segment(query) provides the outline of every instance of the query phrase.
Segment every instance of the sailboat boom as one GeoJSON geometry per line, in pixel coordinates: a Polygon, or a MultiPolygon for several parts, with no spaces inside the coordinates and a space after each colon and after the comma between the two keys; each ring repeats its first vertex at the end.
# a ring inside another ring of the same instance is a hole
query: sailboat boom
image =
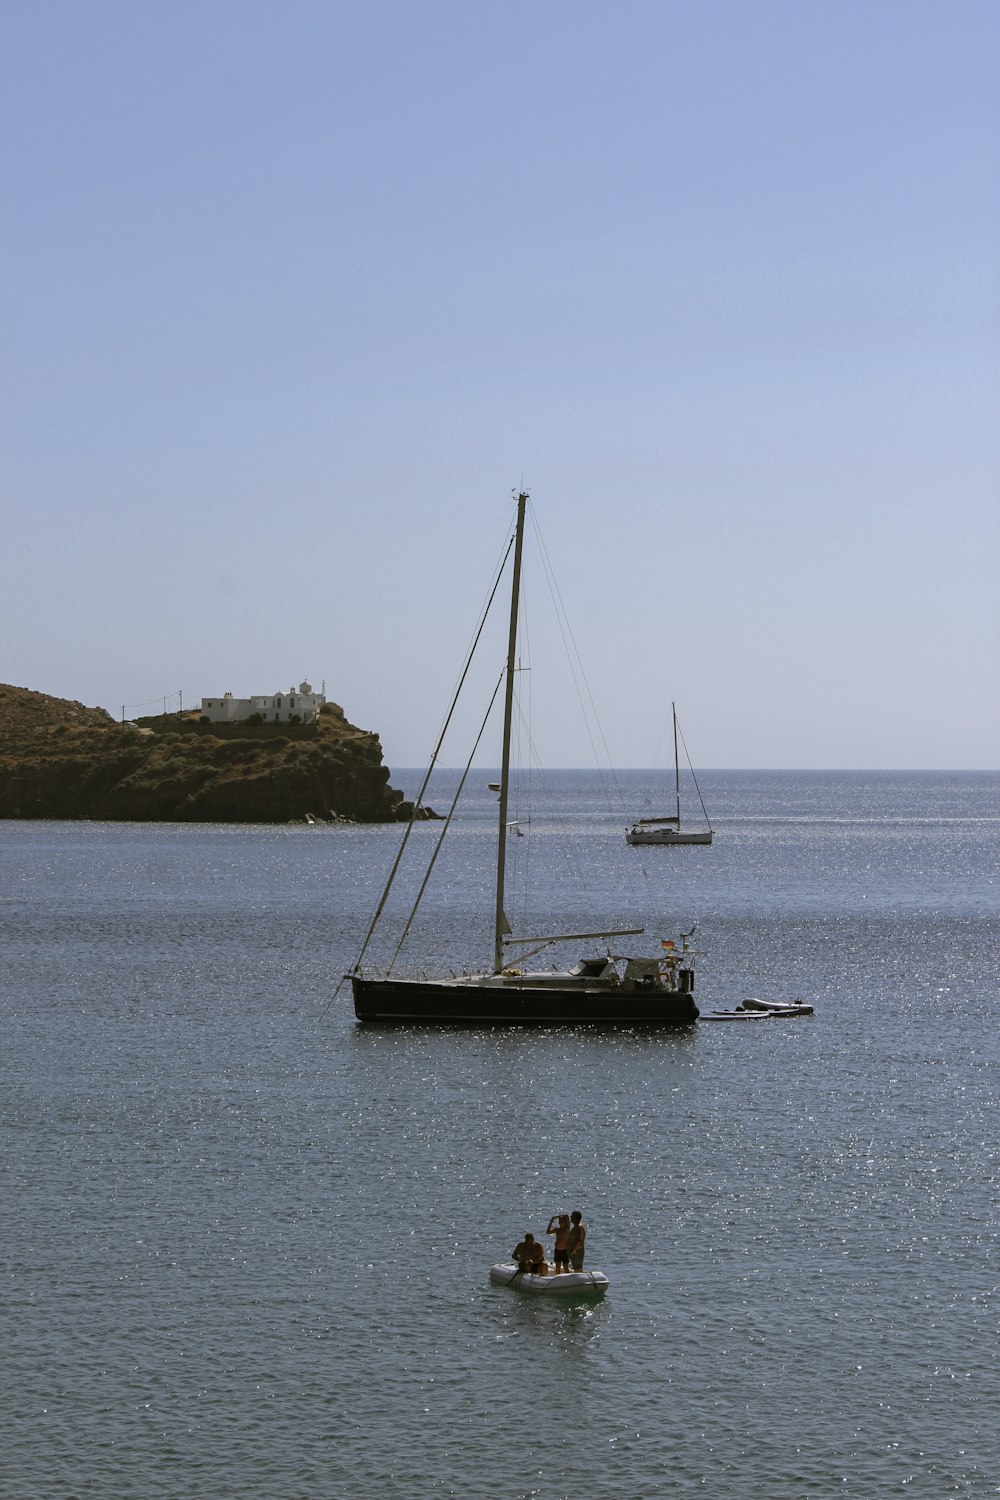
{"type": "Polygon", "coordinates": [[[522,937],[510,937],[506,939],[508,945],[538,943],[547,944],[565,941],[573,941],[611,937],[639,935],[643,933],[645,929],[641,927],[636,929],[603,930],[594,932],[575,933],[546,936],[522,937]]]}

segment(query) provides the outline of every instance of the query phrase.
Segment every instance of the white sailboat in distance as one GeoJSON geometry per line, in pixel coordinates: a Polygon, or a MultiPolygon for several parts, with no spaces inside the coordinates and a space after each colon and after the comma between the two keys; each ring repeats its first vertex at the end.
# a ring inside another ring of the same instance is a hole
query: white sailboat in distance
{"type": "Polygon", "coordinates": [[[713,833],[693,768],[691,772],[705,819],[706,826],[700,829],[682,828],[679,764],[679,741],[676,705],[672,703],[675,771],[675,813],[668,815],[638,819],[626,833],[626,842],[631,845],[710,845],[713,840],[713,833]]]}

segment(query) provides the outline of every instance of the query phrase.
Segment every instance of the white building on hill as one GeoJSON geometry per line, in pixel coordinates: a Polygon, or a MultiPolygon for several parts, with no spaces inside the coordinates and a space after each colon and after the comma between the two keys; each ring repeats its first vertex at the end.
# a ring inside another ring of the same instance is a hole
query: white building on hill
{"type": "Polygon", "coordinates": [[[214,723],[231,723],[245,721],[257,713],[265,723],[288,722],[294,718],[304,723],[313,721],[326,701],[325,694],[314,692],[309,682],[303,681],[298,688],[292,687],[285,693],[280,692],[270,695],[260,695],[245,699],[237,699],[228,691],[220,698],[202,698],[200,714],[214,723]]]}

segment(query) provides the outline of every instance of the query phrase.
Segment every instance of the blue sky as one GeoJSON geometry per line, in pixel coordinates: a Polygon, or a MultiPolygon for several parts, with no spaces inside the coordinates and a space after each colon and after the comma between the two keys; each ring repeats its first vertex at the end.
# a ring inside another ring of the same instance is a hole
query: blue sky
{"type": "MultiPolygon", "coordinates": [[[[3,0],[0,45],[3,588],[0,603],[0,679],[121,712],[183,690],[185,706],[228,689],[239,697],[321,679],[354,722],[380,732],[390,766],[420,765],[428,755],[519,486],[529,488],[615,762],[650,765],[676,698],[690,747],[703,767],[985,768],[1000,765],[1000,422],[998,6],[990,3],[508,3],[61,3],[3,0]]],[[[554,688],[555,721],[539,735],[548,765],[588,764],[588,752],[554,688]]]]}

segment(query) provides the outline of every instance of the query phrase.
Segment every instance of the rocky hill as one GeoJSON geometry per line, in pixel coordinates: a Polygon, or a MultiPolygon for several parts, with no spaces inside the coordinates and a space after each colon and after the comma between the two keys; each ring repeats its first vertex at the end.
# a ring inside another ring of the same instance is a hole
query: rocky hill
{"type": "Polygon", "coordinates": [[[306,725],[208,725],[195,712],[162,716],[123,727],[101,709],[0,683],[0,818],[269,823],[310,820],[400,821],[410,817],[411,806],[390,785],[378,736],[349,724],[337,705],[326,704],[317,722],[306,725]]]}

